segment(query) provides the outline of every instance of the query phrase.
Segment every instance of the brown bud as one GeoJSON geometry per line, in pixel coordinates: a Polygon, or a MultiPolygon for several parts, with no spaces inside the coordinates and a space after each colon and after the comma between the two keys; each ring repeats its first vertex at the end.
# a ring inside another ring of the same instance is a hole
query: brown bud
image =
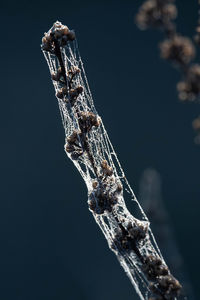
{"type": "Polygon", "coordinates": [[[77,93],[79,94],[83,92],[83,87],[82,86],[78,86],[76,89],[77,93]]]}
{"type": "Polygon", "coordinates": [[[57,39],[60,39],[62,36],[62,32],[59,30],[58,30],[54,33],[54,37],[57,39]]]}
{"type": "Polygon", "coordinates": [[[70,144],[72,144],[76,142],[78,137],[78,131],[76,130],[74,130],[72,134],[68,137],[67,138],[67,142],[70,144]]]}
{"type": "Polygon", "coordinates": [[[62,89],[61,89],[57,91],[56,96],[57,98],[62,99],[63,99],[64,95],[63,94],[62,89]]]}
{"type": "Polygon", "coordinates": [[[92,182],[92,186],[95,190],[97,188],[98,184],[98,182],[96,180],[92,182]]]}
{"type": "Polygon", "coordinates": [[[65,146],[65,151],[69,153],[73,152],[75,149],[73,145],[67,144],[65,146]]]}
{"type": "Polygon", "coordinates": [[[113,174],[113,170],[112,169],[108,164],[106,160],[103,160],[101,163],[102,170],[104,175],[109,176],[111,176],[113,174]]]}
{"type": "Polygon", "coordinates": [[[70,32],[69,30],[69,33],[67,35],[69,41],[73,41],[75,38],[75,32],[71,30],[70,32]]]}
{"type": "Polygon", "coordinates": [[[47,43],[47,40],[45,35],[42,39],[42,43],[45,44],[47,43]]]}
{"type": "Polygon", "coordinates": [[[69,28],[66,26],[64,26],[64,28],[62,30],[63,35],[68,35],[69,33],[69,28]]]}

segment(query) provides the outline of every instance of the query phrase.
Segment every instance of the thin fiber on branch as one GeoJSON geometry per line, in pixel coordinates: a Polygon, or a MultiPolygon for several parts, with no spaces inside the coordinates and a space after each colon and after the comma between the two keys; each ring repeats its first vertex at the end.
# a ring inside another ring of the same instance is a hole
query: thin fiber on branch
{"type": "Polygon", "coordinates": [[[77,168],[85,182],[88,190],[88,206],[95,220],[101,229],[107,241],[110,248],[116,255],[121,265],[130,279],[140,299],[159,300],[164,299],[168,300],[175,299],[181,295],[181,285],[171,274],[162,256],[151,231],[148,220],[136,198],[127,180],[105,129],[102,121],[95,108],[79,52],[77,43],[75,33],[66,26],[57,21],[53,26],[44,36],[42,40],[42,49],[50,70],[51,76],[53,82],[65,132],[65,144],[64,149],[67,155],[72,161],[77,168]],[[125,204],[124,198],[132,199],[134,201],[137,213],[137,218],[130,214],[125,204]]]}

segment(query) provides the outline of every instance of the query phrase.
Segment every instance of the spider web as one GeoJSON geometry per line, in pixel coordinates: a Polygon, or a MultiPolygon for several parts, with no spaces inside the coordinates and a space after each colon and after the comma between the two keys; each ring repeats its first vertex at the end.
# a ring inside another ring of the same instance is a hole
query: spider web
{"type": "MultiPolygon", "coordinates": [[[[117,204],[113,208],[112,214],[106,211],[102,214],[97,214],[91,211],[95,220],[101,229],[107,241],[110,248],[116,255],[121,265],[130,279],[140,299],[148,299],[150,294],[149,286],[149,282],[144,274],[141,262],[133,251],[128,253],[127,251],[114,248],[113,243],[118,226],[116,219],[121,220],[125,226],[130,222],[148,226],[148,232],[144,240],[139,243],[139,249],[142,256],[154,255],[160,257],[164,265],[165,263],[150,228],[148,219],[136,198],[133,191],[128,182],[107,133],[101,119],[101,126],[94,128],[88,133],[88,140],[90,151],[98,170],[100,168],[102,160],[106,160],[113,170],[113,175],[115,179],[123,185],[123,191],[119,197],[117,204]],[[137,212],[137,218],[130,214],[125,204],[124,198],[134,201],[137,212]]],[[[74,86],[83,86],[83,91],[78,97],[76,103],[76,109],[59,98],[57,97],[66,139],[76,130],[80,130],[76,111],[87,112],[91,112],[98,115],[94,105],[92,95],[88,83],[76,40],[71,43],[68,43],[65,47],[61,48],[61,52],[66,72],[74,68],[78,68],[82,71],[74,78],[74,86]]],[[[65,152],[72,161],[80,173],[86,184],[89,196],[93,193],[93,183],[96,178],[96,175],[86,152],[75,160],[71,158],[70,153],[65,152]]],[[[51,74],[58,71],[59,63],[55,55],[45,51],[43,51],[45,57],[47,61],[51,74]]],[[[59,82],[52,80],[57,94],[60,88],[59,82]]]]}

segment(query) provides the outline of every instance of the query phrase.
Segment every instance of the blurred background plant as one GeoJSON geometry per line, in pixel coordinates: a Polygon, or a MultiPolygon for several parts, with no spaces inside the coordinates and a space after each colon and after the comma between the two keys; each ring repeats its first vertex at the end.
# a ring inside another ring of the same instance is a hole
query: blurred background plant
{"type": "MultiPolygon", "coordinates": [[[[140,7],[135,19],[136,23],[141,30],[145,30],[151,28],[161,29],[164,33],[166,37],[164,41],[159,44],[160,54],[162,58],[170,61],[177,69],[181,71],[182,78],[177,85],[178,96],[181,101],[199,101],[200,87],[200,63],[192,63],[196,55],[196,50],[191,38],[184,36],[177,31],[174,21],[177,17],[178,11],[174,0],[146,0],[140,7]]],[[[198,116],[192,123],[193,127],[197,134],[195,142],[199,144],[200,142],[200,121],[198,116]]],[[[196,33],[194,37],[194,40],[199,47],[200,43],[200,11],[199,9],[198,25],[196,28],[196,33]]],[[[198,0],[199,5],[200,1],[198,0]]]]}
{"type": "Polygon", "coordinates": [[[179,279],[183,286],[185,293],[188,297],[188,299],[195,299],[192,284],[185,268],[185,264],[176,241],[176,236],[174,233],[173,225],[170,219],[170,217],[166,209],[162,195],[162,182],[160,174],[154,169],[149,168],[144,170],[143,174],[142,174],[139,186],[139,199],[142,206],[148,217],[151,221],[151,226],[162,253],[165,258],[168,265],[172,273],[179,279]]]}

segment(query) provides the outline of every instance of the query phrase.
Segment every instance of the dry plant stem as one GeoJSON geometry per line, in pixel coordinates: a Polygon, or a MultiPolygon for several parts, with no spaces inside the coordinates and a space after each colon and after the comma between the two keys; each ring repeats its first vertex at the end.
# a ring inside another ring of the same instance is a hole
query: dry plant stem
{"type": "MultiPolygon", "coordinates": [[[[67,81],[67,77],[65,68],[61,53],[58,41],[54,38],[53,41],[55,45],[55,54],[58,59],[62,72],[63,77],[66,88],[69,86],[69,88],[71,87],[71,83],[67,81]]],[[[86,136],[84,139],[84,147],[89,159],[93,169],[94,172],[97,176],[97,169],[94,162],[93,157],[90,151],[90,149],[87,138],[86,136]]],[[[78,121],[80,120],[79,112],[76,108],[76,112],[78,121]]],[[[80,124],[79,125],[80,127],[80,124]]]]}
{"type": "Polygon", "coordinates": [[[59,22],[56,22],[42,40],[42,49],[49,67],[55,89],[65,131],[66,144],[65,145],[65,152],[75,165],[83,178],[88,189],[88,202],[89,208],[101,229],[104,234],[110,248],[116,255],[120,263],[129,277],[136,291],[141,299],[167,300],[174,299],[181,295],[181,285],[171,274],[162,257],[149,226],[149,222],[134,194],[125,176],[103,124],[95,109],[85,73],[78,49],[77,43],[73,32],[59,22]],[[135,202],[140,219],[133,217],[126,207],[124,198],[128,196],[135,202]]]}

